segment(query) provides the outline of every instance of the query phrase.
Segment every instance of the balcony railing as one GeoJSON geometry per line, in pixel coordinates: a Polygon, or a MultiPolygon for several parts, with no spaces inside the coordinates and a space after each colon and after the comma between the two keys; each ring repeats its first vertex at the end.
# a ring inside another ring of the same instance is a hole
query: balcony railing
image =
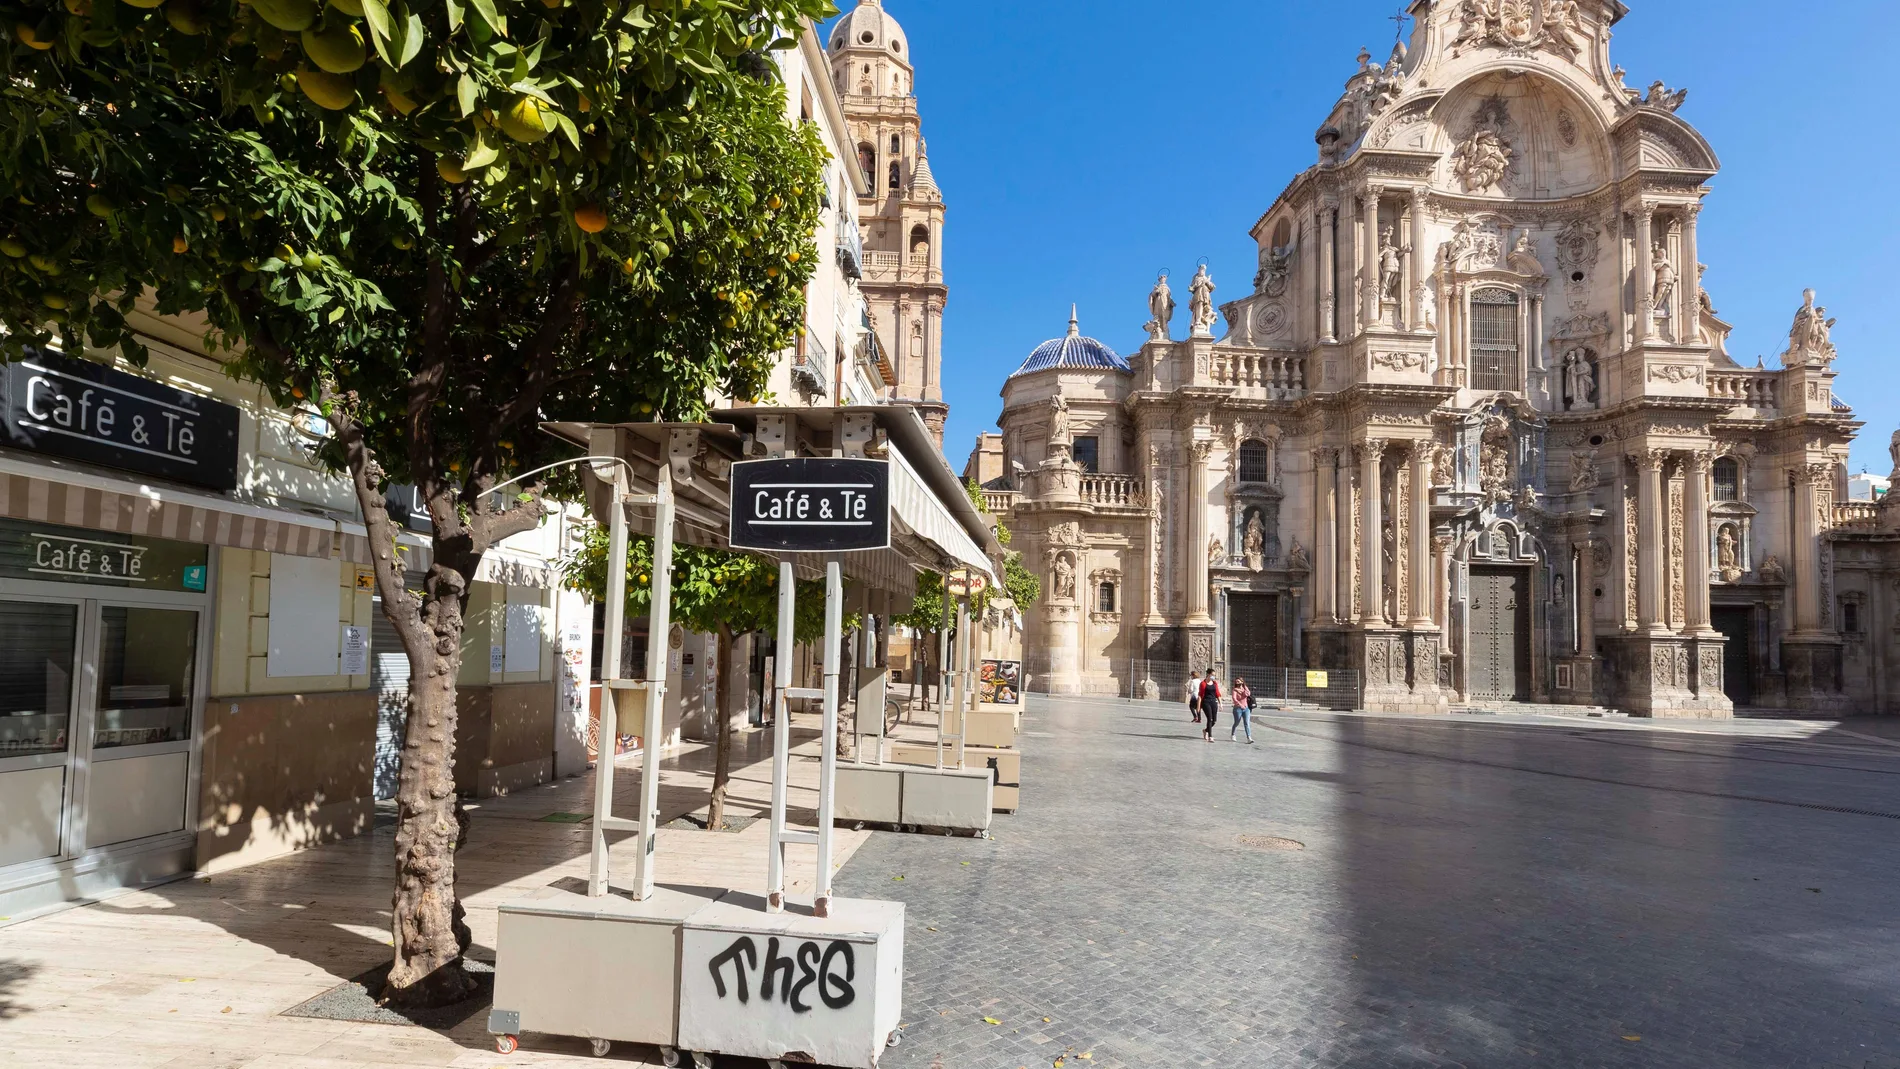
{"type": "Polygon", "coordinates": [[[1103,507],[1126,508],[1145,508],[1147,504],[1146,495],[1141,480],[1134,475],[1115,474],[1085,473],[1080,477],[1079,492],[1084,502],[1103,507]]]}
{"type": "Polygon", "coordinates": [[[1303,355],[1272,353],[1237,353],[1216,349],[1210,372],[1215,384],[1263,392],[1269,399],[1280,400],[1298,399],[1306,394],[1306,359],[1303,355]]]}
{"type": "Polygon", "coordinates": [[[815,335],[807,334],[805,354],[795,359],[791,372],[794,387],[809,398],[827,395],[829,391],[827,368],[830,362],[829,353],[815,335]]]}
{"type": "Polygon", "coordinates": [[[1871,501],[1836,502],[1834,509],[1834,527],[1838,530],[1873,530],[1878,527],[1879,519],[1878,511],[1879,503],[1871,501]]]}
{"type": "Polygon", "coordinates": [[[1000,517],[1006,516],[1023,495],[1016,491],[981,490],[984,509],[992,515],[1000,517]]]}
{"type": "Polygon", "coordinates": [[[1750,409],[1765,416],[1778,412],[1778,388],[1779,372],[1747,370],[1711,370],[1707,377],[1709,393],[1712,398],[1727,401],[1738,408],[1750,409]]]}
{"type": "Polygon", "coordinates": [[[848,218],[840,219],[838,247],[839,262],[841,270],[848,279],[861,279],[864,273],[865,259],[861,233],[856,223],[848,218]]]}

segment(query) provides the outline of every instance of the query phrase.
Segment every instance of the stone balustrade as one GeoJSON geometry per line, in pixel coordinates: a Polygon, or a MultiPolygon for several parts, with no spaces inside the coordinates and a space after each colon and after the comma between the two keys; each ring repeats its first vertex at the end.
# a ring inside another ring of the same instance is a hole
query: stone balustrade
{"type": "Polygon", "coordinates": [[[1711,370],[1707,373],[1708,392],[1711,398],[1727,401],[1739,408],[1751,409],[1765,414],[1778,412],[1778,388],[1779,372],[1762,370],[1711,370]]]}
{"type": "Polygon", "coordinates": [[[1081,476],[1079,491],[1083,502],[1097,506],[1116,508],[1146,508],[1146,496],[1141,480],[1134,475],[1086,473],[1081,476]]]}
{"type": "Polygon", "coordinates": [[[1240,353],[1215,349],[1209,373],[1216,385],[1236,387],[1248,391],[1257,391],[1269,399],[1296,399],[1306,394],[1306,357],[1298,354],[1270,353],[1240,353]]]}
{"type": "Polygon", "coordinates": [[[1871,501],[1847,501],[1836,503],[1834,507],[1834,528],[1838,530],[1872,530],[1877,528],[1879,523],[1878,503],[1871,501]]]}
{"type": "Polygon", "coordinates": [[[1020,499],[1022,495],[1016,491],[981,490],[984,509],[992,515],[1000,517],[1007,515],[1020,499]]]}

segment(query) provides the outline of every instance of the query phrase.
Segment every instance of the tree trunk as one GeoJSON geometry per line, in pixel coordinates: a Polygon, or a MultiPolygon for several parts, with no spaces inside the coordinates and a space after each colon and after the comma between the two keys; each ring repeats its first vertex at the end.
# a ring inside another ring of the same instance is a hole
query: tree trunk
{"type": "Polygon", "coordinates": [[[733,654],[733,636],[730,627],[722,627],[718,633],[718,651],[714,668],[717,673],[715,692],[715,770],[708,811],[707,829],[714,831],[720,830],[724,825],[725,803],[729,788],[732,743],[731,718],[728,706],[730,698],[730,683],[729,660],[733,654]]]}

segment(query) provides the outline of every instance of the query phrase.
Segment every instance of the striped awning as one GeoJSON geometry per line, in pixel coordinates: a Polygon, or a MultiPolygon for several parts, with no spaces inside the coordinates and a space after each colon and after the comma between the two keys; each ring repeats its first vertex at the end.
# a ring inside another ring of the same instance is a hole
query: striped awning
{"type": "Polygon", "coordinates": [[[366,533],[362,525],[337,518],[251,505],[187,491],[109,479],[74,470],[57,469],[0,456],[0,517],[195,543],[311,557],[332,557],[365,565],[371,561],[366,533]]]}

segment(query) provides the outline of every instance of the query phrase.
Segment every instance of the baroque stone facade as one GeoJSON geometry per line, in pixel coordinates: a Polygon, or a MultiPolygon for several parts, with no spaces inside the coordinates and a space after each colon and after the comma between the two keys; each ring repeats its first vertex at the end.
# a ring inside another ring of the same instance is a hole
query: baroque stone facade
{"type": "Polygon", "coordinates": [[[1417,2],[1411,38],[1380,65],[1366,55],[1318,133],[1318,162],[1293,179],[1251,230],[1260,250],[1250,292],[1218,307],[1226,333],[1214,338],[1214,281],[1204,267],[1186,287],[1188,337],[1175,338],[1176,285],[1163,275],[1149,301],[1149,340],[1127,362],[1077,332],[1041,347],[1003,387],[1002,472],[986,489],[1050,587],[1025,636],[1032,690],[1166,695],[1184,671],[1305,667],[1355,672],[1368,708],[1427,711],[1468,703],[1527,701],[1620,708],[1635,715],[1725,717],[1739,704],[1824,712],[1871,711],[1872,645],[1900,636],[1900,567],[1865,516],[1842,502],[1848,446],[1860,425],[1834,392],[1832,320],[1806,293],[1777,368],[1743,367],[1728,355],[1729,330],[1702,289],[1696,226],[1717,158],[1679,113],[1683,91],[1627,89],[1609,51],[1621,3],[1560,0],[1417,2]]]}

